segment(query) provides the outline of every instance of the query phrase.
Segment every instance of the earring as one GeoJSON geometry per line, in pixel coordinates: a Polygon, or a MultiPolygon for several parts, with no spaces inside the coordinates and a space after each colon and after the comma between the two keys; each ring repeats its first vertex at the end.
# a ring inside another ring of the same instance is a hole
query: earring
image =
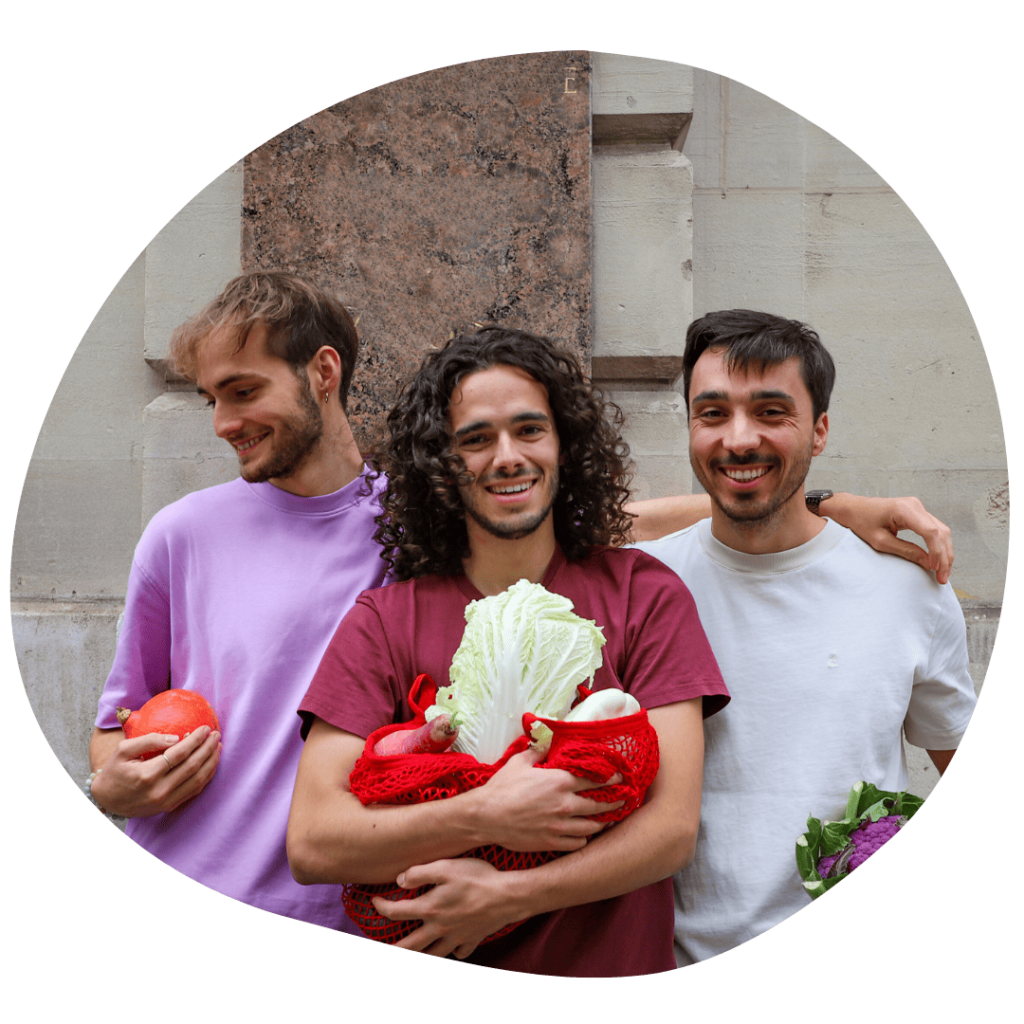
{"type": "Polygon", "coordinates": [[[325,396],[324,400],[325,404],[328,402],[329,398],[329,391],[327,391],[326,393],[325,391],[325,396]]]}

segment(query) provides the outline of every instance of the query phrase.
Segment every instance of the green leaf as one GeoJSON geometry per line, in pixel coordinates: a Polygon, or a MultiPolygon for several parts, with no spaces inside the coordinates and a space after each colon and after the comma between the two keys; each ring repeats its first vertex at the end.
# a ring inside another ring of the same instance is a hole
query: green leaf
{"type": "Polygon", "coordinates": [[[851,823],[844,821],[839,822],[828,822],[823,827],[819,853],[822,857],[836,854],[847,846],[849,842],[848,836],[853,827],[851,823]]]}

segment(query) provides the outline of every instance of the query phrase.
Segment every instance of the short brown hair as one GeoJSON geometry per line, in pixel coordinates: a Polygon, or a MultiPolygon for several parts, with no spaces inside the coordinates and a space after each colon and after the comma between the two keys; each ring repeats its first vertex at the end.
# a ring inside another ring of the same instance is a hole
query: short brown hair
{"type": "Polygon", "coordinates": [[[258,323],[266,324],[270,331],[269,350],[286,361],[296,370],[303,368],[321,347],[326,345],[335,349],[341,358],[341,378],[338,395],[342,408],[346,408],[347,396],[358,352],[359,341],[354,321],[343,303],[310,280],[299,275],[278,271],[255,271],[235,277],[214,300],[174,331],[170,343],[170,357],[175,370],[187,379],[195,381],[199,346],[212,331],[232,327],[237,331],[237,351],[243,347],[249,332],[258,323]]]}

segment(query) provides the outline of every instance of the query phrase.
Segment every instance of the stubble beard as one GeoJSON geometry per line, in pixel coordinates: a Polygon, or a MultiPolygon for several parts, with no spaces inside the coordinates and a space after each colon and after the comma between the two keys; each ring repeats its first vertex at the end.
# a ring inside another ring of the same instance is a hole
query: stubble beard
{"type": "MultiPolygon", "coordinates": [[[[535,514],[525,519],[518,518],[508,521],[497,521],[489,519],[481,513],[467,497],[468,489],[462,491],[462,502],[467,515],[482,528],[496,538],[511,540],[517,540],[529,536],[541,526],[551,513],[558,493],[559,481],[557,466],[550,478],[546,505],[535,514]]],[[[510,476],[509,483],[516,478],[510,476]]]]}
{"type": "MultiPolygon", "coordinates": [[[[716,505],[738,528],[753,531],[760,531],[772,528],[783,508],[798,491],[802,491],[813,458],[812,443],[806,450],[782,480],[774,495],[761,503],[745,502],[741,499],[734,499],[734,504],[726,504],[719,495],[718,490],[708,478],[697,461],[691,457],[691,466],[698,479],[716,505]]],[[[739,459],[731,460],[728,464],[736,466],[757,462],[757,458],[752,457],[748,460],[739,459]]]]}
{"type": "Polygon", "coordinates": [[[319,445],[323,432],[323,418],[305,374],[297,374],[300,385],[297,410],[283,420],[273,436],[276,446],[267,459],[249,469],[242,467],[240,473],[243,479],[251,483],[260,483],[289,477],[299,469],[319,445]]]}

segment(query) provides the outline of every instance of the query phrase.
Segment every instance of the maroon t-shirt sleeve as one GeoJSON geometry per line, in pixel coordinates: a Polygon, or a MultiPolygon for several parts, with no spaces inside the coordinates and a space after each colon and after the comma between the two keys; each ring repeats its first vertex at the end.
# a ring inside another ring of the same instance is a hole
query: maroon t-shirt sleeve
{"type": "Polygon", "coordinates": [[[725,707],[730,698],[718,665],[699,619],[695,603],[687,587],[673,571],[653,557],[637,550],[630,580],[622,684],[647,709],[698,697],[703,697],[703,712],[705,719],[725,707]]]}
{"type": "Polygon", "coordinates": [[[404,699],[410,680],[400,680],[377,607],[370,594],[363,594],[342,620],[327,648],[299,709],[302,720],[301,730],[303,738],[307,735],[314,716],[338,728],[364,738],[380,726],[411,717],[404,699]]]}

